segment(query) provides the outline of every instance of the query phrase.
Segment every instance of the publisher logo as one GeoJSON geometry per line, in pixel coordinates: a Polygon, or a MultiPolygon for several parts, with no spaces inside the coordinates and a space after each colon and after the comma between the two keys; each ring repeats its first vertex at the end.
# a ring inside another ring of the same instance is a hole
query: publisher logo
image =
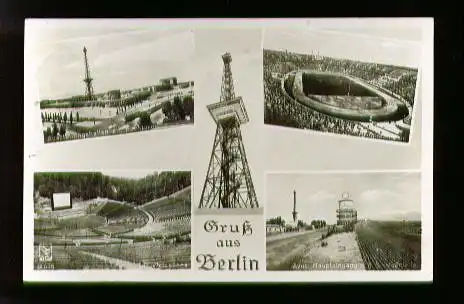
{"type": "Polygon", "coordinates": [[[52,245],[50,244],[51,245],[40,244],[38,253],[39,255],[39,261],[42,262],[50,262],[53,260],[53,256],[52,245]]]}

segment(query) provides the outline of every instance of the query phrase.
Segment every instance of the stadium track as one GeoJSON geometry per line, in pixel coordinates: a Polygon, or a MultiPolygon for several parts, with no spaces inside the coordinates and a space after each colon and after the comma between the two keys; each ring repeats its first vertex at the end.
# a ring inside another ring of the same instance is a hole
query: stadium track
{"type": "Polygon", "coordinates": [[[282,79],[281,87],[285,94],[299,103],[312,109],[330,116],[355,121],[369,122],[370,121],[386,121],[399,120],[405,117],[409,114],[408,108],[404,102],[396,98],[391,94],[387,94],[385,91],[367,83],[361,79],[339,73],[324,72],[309,70],[299,70],[297,71],[293,71],[285,75],[282,79]],[[303,74],[305,73],[324,75],[330,74],[334,76],[343,77],[352,81],[370,91],[374,93],[385,101],[385,105],[379,109],[364,109],[360,110],[343,108],[322,103],[306,96],[303,90],[303,74]],[[295,76],[291,94],[294,96],[292,97],[285,89],[285,81],[290,74],[295,76]]]}

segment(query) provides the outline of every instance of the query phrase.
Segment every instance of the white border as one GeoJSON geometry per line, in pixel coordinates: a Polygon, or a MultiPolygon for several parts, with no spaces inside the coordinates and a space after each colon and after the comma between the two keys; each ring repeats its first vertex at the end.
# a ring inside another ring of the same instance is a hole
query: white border
{"type": "MultiPolygon", "coordinates": [[[[32,270],[33,242],[33,207],[31,203],[33,188],[33,173],[36,166],[33,155],[40,147],[30,135],[34,133],[34,105],[36,87],[33,80],[33,66],[28,54],[30,43],[25,39],[25,85],[24,176],[23,253],[23,280],[29,282],[194,282],[355,282],[388,282],[433,281],[433,115],[433,38],[434,26],[432,18],[421,18],[407,19],[390,18],[384,19],[265,19],[244,20],[240,19],[181,20],[177,22],[170,20],[94,20],[83,21],[89,24],[96,22],[105,22],[112,27],[116,24],[152,27],[168,23],[171,28],[177,25],[193,27],[218,27],[248,28],[282,26],[304,27],[326,23],[333,27],[339,25],[347,27],[347,23],[354,22],[359,27],[375,21],[376,26],[389,26],[401,24],[405,26],[418,26],[423,28],[423,65],[421,86],[422,90],[422,131],[421,152],[422,198],[423,240],[427,239],[428,246],[423,251],[423,266],[421,271],[385,271],[381,272],[353,271],[277,272],[262,271],[245,273],[221,272],[196,272],[189,270],[155,272],[139,271],[104,271],[98,270],[76,271],[36,271],[32,270]]],[[[26,20],[26,39],[32,26],[54,22],[83,22],[75,20],[26,20]]],[[[194,236],[192,236],[192,253],[194,244],[194,236]]],[[[196,173],[192,171],[192,181],[196,173]]],[[[265,208],[265,204],[260,204],[265,208]]]]}

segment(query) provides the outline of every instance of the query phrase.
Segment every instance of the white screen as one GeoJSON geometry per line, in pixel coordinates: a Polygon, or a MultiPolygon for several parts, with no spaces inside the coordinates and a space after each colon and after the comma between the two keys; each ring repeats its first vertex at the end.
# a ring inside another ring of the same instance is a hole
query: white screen
{"type": "Polygon", "coordinates": [[[71,200],[70,193],[54,193],[53,196],[53,201],[54,207],[55,209],[66,208],[70,208],[71,206],[71,200]]]}

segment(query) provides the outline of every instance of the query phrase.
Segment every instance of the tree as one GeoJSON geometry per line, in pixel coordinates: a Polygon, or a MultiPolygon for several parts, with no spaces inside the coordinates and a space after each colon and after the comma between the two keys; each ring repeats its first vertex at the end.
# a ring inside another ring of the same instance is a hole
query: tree
{"type": "Polygon", "coordinates": [[[184,120],[186,115],[184,110],[182,101],[181,101],[180,97],[177,96],[174,98],[173,107],[175,114],[175,116],[177,119],[184,120]]]}
{"type": "Polygon", "coordinates": [[[172,119],[172,114],[173,110],[170,101],[164,101],[162,105],[162,111],[165,116],[170,120],[172,119]]]}
{"type": "Polygon", "coordinates": [[[54,122],[53,125],[53,129],[52,134],[54,138],[56,138],[59,132],[56,122],[54,122]]]}
{"type": "Polygon", "coordinates": [[[70,116],[70,123],[72,126],[73,120],[73,115],[71,111],[70,116]]]}
{"type": "Polygon", "coordinates": [[[52,134],[52,131],[50,127],[47,127],[46,132],[46,136],[47,140],[52,134]]]}
{"type": "Polygon", "coordinates": [[[312,220],[311,223],[312,226],[314,226],[314,228],[318,229],[326,226],[326,221],[324,220],[312,220]]]}
{"type": "Polygon", "coordinates": [[[191,183],[189,172],[163,172],[135,180],[105,176],[100,173],[90,172],[75,172],[73,173],[38,173],[34,175],[34,190],[39,192],[43,196],[49,196],[53,193],[59,191],[69,191],[73,197],[81,197],[85,199],[94,198],[98,196],[121,201],[122,200],[137,204],[142,204],[157,198],[163,197],[186,187],[191,183]]]}
{"type": "Polygon", "coordinates": [[[194,100],[192,96],[188,95],[183,98],[183,107],[186,115],[189,115],[191,120],[193,120],[194,116],[194,100]]]}
{"type": "Polygon", "coordinates": [[[148,127],[152,125],[151,118],[150,120],[150,115],[146,112],[142,112],[139,117],[140,118],[139,125],[142,127],[148,127]]]}
{"type": "Polygon", "coordinates": [[[41,119],[43,123],[45,119],[44,120],[44,115],[42,111],[41,114],[41,119]]]}
{"type": "Polygon", "coordinates": [[[67,114],[65,111],[63,118],[64,123],[66,124],[67,120],[67,114]]]}
{"type": "Polygon", "coordinates": [[[267,223],[270,224],[280,225],[281,226],[285,226],[285,220],[282,219],[281,216],[279,216],[275,218],[271,218],[267,220],[267,223]]]}
{"type": "Polygon", "coordinates": [[[76,112],[76,121],[79,122],[79,112],[76,112]]]}
{"type": "Polygon", "coordinates": [[[64,137],[66,133],[66,129],[64,124],[62,124],[59,129],[59,132],[60,136],[64,137]]]}

